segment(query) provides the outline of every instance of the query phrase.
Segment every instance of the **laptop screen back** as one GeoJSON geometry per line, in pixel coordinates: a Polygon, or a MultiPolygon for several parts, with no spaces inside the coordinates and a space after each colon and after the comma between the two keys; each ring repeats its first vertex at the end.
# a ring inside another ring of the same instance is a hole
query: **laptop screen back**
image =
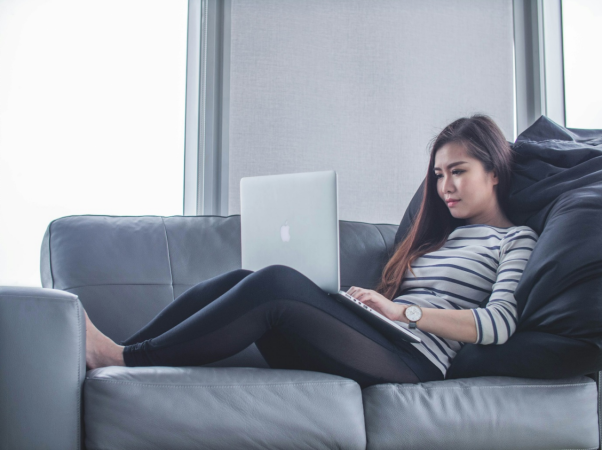
{"type": "Polygon", "coordinates": [[[335,170],[325,171],[250,177],[241,178],[240,186],[241,202],[241,246],[242,268],[255,271],[270,265],[279,264],[294,268],[306,276],[326,292],[337,293],[340,285],[339,260],[339,233],[337,176],[335,170]]]}

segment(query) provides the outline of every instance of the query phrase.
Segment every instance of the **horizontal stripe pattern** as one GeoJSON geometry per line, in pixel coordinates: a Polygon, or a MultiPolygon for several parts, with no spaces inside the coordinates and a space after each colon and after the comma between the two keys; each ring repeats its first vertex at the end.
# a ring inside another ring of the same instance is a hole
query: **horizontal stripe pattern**
{"type": "MultiPolygon", "coordinates": [[[[529,226],[518,226],[507,228],[500,228],[482,224],[458,226],[449,236],[447,242],[439,249],[416,259],[412,265],[415,276],[408,270],[402,283],[400,295],[392,301],[402,304],[413,304],[425,308],[450,309],[470,309],[474,315],[477,337],[475,344],[503,344],[515,331],[517,324],[517,306],[514,292],[539,236],[529,226]],[[486,307],[480,307],[486,299],[486,307]]],[[[412,344],[440,369],[445,376],[453,358],[465,343],[439,337],[416,328],[413,332],[423,339],[420,344],[412,344]]]]}

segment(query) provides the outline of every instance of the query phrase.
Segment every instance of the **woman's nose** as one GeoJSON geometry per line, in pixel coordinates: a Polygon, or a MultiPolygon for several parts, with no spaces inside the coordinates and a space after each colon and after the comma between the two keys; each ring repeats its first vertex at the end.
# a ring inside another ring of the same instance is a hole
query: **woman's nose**
{"type": "Polygon", "coordinates": [[[450,178],[452,177],[445,177],[444,176],[442,185],[443,193],[444,195],[449,192],[453,192],[454,188],[452,179],[450,178]]]}

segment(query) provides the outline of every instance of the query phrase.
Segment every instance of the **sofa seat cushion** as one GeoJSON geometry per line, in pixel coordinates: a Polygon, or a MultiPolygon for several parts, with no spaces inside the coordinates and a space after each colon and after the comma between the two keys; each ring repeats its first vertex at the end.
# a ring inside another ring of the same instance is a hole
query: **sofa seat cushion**
{"type": "Polygon", "coordinates": [[[123,367],[111,366],[88,371],[84,385],[84,405],[85,441],[87,450],[128,449],[236,449],[294,448],[330,449],[334,448],[365,449],[366,441],[361,389],[355,381],[343,377],[317,372],[307,371],[242,367],[123,367]]]}
{"type": "Polygon", "coordinates": [[[461,449],[465,450],[522,449],[597,449],[599,444],[596,382],[590,378],[583,376],[562,379],[548,380],[492,376],[407,384],[384,384],[372,386],[363,390],[368,449],[461,449]]]}

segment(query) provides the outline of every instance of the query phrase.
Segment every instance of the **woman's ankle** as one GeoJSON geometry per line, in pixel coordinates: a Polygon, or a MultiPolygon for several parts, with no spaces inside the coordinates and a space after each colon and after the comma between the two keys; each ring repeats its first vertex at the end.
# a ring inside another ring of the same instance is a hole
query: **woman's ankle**
{"type": "Polygon", "coordinates": [[[113,354],[113,360],[114,364],[112,365],[121,366],[125,366],[125,364],[123,354],[124,350],[124,346],[122,346],[115,344],[115,350],[113,354]]]}

